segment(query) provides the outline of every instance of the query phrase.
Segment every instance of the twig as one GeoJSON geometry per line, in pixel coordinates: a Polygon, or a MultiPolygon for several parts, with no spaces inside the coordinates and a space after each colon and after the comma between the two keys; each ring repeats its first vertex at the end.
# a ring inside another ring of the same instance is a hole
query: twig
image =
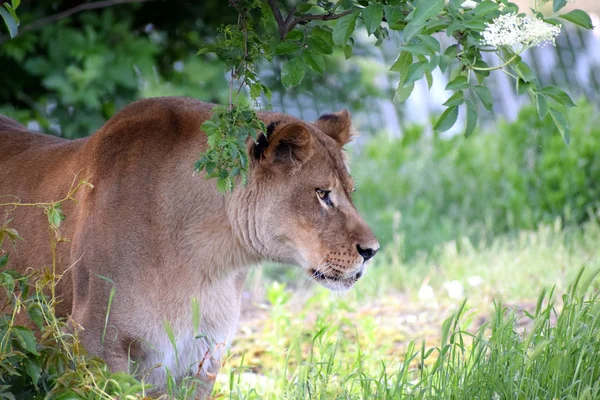
{"type": "MultiPolygon", "coordinates": [[[[156,1],[154,0],[107,0],[95,2],[80,4],[79,5],[53,15],[36,20],[27,25],[26,25],[19,29],[19,33],[22,33],[38,29],[44,26],[65,18],[80,12],[97,9],[110,7],[110,6],[128,3],[140,3],[148,1],[156,1]]],[[[0,44],[7,40],[8,36],[0,36],[0,44]]]]}
{"type": "Polygon", "coordinates": [[[295,6],[288,15],[285,20],[284,20],[280,10],[277,5],[277,0],[268,0],[268,2],[278,25],[280,37],[283,39],[287,34],[291,30],[298,24],[301,24],[316,20],[324,21],[335,20],[345,16],[355,11],[355,9],[347,10],[337,14],[333,13],[321,14],[308,14],[302,15],[297,18],[292,18],[296,8],[295,6]]]}
{"type": "Polygon", "coordinates": [[[273,13],[275,19],[278,25],[281,38],[285,37],[287,33],[285,29],[286,25],[287,25],[283,18],[281,13],[278,7],[277,6],[277,1],[275,0],[268,0],[268,2],[273,13]]]}
{"type": "Polygon", "coordinates": [[[345,16],[357,10],[351,9],[342,12],[338,14],[319,14],[315,15],[313,14],[306,14],[299,17],[293,20],[288,24],[287,29],[288,33],[295,25],[300,24],[315,20],[320,20],[324,21],[335,20],[345,16]]]}

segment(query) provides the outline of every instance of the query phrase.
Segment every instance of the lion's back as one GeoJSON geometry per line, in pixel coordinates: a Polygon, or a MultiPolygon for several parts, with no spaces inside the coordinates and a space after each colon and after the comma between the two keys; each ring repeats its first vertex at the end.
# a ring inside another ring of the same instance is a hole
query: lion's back
{"type": "Polygon", "coordinates": [[[24,152],[30,151],[50,145],[64,142],[66,140],[57,137],[36,133],[29,130],[15,121],[5,116],[0,115],[0,163],[19,156],[24,152]]]}
{"type": "Polygon", "coordinates": [[[68,164],[70,160],[81,145],[83,141],[71,141],[53,136],[32,132],[16,122],[4,116],[0,116],[0,195],[10,195],[29,198],[29,192],[35,192],[45,178],[62,165],[68,164]]]}

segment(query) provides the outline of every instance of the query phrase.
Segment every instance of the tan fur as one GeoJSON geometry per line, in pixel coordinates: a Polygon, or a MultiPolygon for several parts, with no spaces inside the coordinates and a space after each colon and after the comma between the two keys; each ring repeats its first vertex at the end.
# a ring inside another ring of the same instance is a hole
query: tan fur
{"type": "MultiPolygon", "coordinates": [[[[193,164],[208,144],[199,126],[210,116],[211,105],[187,98],[160,98],[138,101],[119,112],[91,137],[73,141],[32,133],[12,120],[0,116],[0,204],[17,198],[24,202],[47,202],[63,198],[75,176],[92,182],[94,189],[83,188],[77,195],[78,205],[66,204],[62,234],[72,240],[58,245],[59,274],[71,266],[56,289],[61,301],[56,311],[62,316],[71,315],[83,328],[81,339],[90,352],[104,357],[113,370],[131,370],[160,388],[164,386],[165,366],[179,379],[197,371],[206,383],[203,395],[210,393],[213,377],[219,369],[219,349],[232,339],[239,317],[241,292],[248,267],[266,259],[300,266],[316,281],[334,290],[348,289],[359,278],[366,263],[357,248],[377,250],[377,241],[351,202],[353,183],[344,165],[341,146],[351,138],[349,113],[328,114],[311,124],[279,113],[264,113],[260,115],[271,133],[258,144],[248,141],[251,164],[248,185],[224,196],[215,190],[215,181],[192,175],[193,164]],[[163,325],[170,322],[177,339],[180,360],[177,364],[163,325]],[[116,287],[104,343],[100,341],[104,327],[111,284],[101,277],[110,279],[116,287]],[[193,333],[191,302],[195,297],[201,308],[201,331],[193,333]],[[331,208],[317,195],[316,189],[330,190],[331,208]],[[208,336],[194,339],[198,332],[208,336]],[[153,368],[159,362],[163,367],[153,368]]],[[[46,266],[50,261],[47,221],[38,209],[14,209],[12,225],[24,237],[11,252],[11,267],[21,270],[46,266]]]]}

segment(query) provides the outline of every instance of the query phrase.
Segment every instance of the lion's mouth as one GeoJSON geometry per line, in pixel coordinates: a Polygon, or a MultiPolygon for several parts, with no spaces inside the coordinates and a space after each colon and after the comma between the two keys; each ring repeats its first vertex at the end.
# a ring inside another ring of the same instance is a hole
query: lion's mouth
{"type": "Polygon", "coordinates": [[[363,270],[361,270],[349,277],[336,276],[328,275],[321,271],[313,269],[310,269],[309,274],[310,272],[311,277],[321,284],[329,289],[336,290],[343,290],[348,289],[353,286],[356,281],[363,275],[363,270]]]}

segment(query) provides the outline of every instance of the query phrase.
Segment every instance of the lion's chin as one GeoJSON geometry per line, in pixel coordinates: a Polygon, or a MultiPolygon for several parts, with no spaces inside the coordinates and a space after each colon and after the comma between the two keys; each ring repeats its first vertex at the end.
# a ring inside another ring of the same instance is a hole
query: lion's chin
{"type": "Polygon", "coordinates": [[[306,271],[312,279],[320,284],[326,288],[333,291],[339,292],[343,292],[351,289],[361,276],[362,272],[348,278],[332,277],[325,274],[319,272],[313,269],[310,269],[306,271]]]}

